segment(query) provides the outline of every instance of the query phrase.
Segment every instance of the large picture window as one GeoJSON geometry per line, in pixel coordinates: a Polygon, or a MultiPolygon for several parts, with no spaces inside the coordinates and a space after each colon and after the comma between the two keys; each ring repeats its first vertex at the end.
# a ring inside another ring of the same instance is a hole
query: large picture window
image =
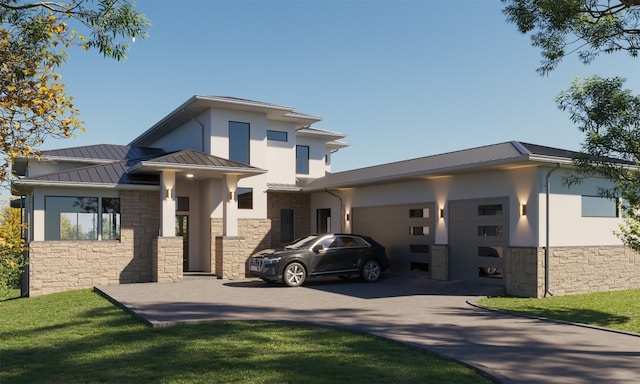
{"type": "Polygon", "coordinates": [[[235,122],[231,121],[229,123],[229,160],[236,161],[245,164],[250,164],[250,123],[235,122]]]}
{"type": "Polygon", "coordinates": [[[120,198],[76,197],[46,196],[45,201],[45,240],[116,240],[120,238],[120,198]]]}

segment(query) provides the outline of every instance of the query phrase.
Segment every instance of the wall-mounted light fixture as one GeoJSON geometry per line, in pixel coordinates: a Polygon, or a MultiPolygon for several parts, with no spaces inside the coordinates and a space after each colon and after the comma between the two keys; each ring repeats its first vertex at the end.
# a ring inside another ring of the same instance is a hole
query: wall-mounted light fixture
{"type": "Polygon", "coordinates": [[[346,214],[346,221],[349,222],[350,220],[350,215],[348,211],[346,214]]]}
{"type": "Polygon", "coordinates": [[[172,189],[171,188],[167,188],[166,191],[166,200],[171,200],[172,198],[172,192],[171,194],[172,189]]]}
{"type": "Polygon", "coordinates": [[[229,199],[230,201],[234,201],[234,191],[230,191],[229,194],[229,199]]]}
{"type": "Polygon", "coordinates": [[[440,218],[444,218],[444,210],[442,207],[439,212],[440,214],[440,218]]]}
{"type": "Polygon", "coordinates": [[[522,216],[526,216],[527,214],[527,206],[526,204],[522,204],[521,207],[521,214],[522,216]]]}

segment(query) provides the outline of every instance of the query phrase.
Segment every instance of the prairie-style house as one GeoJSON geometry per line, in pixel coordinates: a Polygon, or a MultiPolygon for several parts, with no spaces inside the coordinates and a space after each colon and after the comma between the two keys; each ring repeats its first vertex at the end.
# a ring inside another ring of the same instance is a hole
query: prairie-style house
{"type": "Polygon", "coordinates": [[[569,189],[561,180],[572,171],[570,151],[513,141],[337,173],[331,173],[332,153],[347,147],[344,134],[315,127],[322,118],[296,112],[295,108],[229,97],[193,96],[127,145],[97,145],[44,151],[41,157],[18,158],[14,164],[13,195],[22,196],[28,226],[29,262],[22,293],[32,296],[85,287],[140,282],[181,282],[184,272],[203,272],[222,279],[245,279],[249,255],[263,248],[276,248],[306,234],[328,232],[360,233],[370,235],[387,247],[393,274],[415,269],[433,279],[482,282],[503,286],[509,295],[539,297],[549,293],[562,294],[640,287],[640,256],[624,247],[614,233],[621,221],[617,201],[598,197],[598,190],[607,181],[593,178],[569,189]]]}

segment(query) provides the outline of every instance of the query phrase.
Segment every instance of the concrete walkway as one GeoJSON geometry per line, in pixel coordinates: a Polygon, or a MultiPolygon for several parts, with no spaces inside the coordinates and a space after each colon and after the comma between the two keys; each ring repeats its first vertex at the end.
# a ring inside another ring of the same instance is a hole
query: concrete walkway
{"type": "Polygon", "coordinates": [[[494,293],[495,287],[466,283],[433,281],[414,273],[406,275],[386,275],[379,283],[367,284],[359,281],[311,280],[303,287],[295,288],[268,285],[259,280],[226,281],[206,276],[186,276],[183,282],[172,284],[147,283],[100,287],[95,289],[122,305],[153,326],[157,326],[225,320],[256,320],[306,322],[364,332],[416,346],[463,362],[491,374],[503,383],[640,383],[640,337],[609,331],[514,316],[473,307],[466,302],[494,293]]]}

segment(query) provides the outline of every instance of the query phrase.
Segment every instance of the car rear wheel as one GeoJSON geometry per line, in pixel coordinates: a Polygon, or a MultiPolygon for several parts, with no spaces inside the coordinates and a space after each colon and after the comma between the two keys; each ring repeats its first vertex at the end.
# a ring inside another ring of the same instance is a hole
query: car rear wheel
{"type": "Polygon", "coordinates": [[[379,262],[374,259],[366,261],[362,268],[361,277],[366,282],[374,282],[378,280],[380,276],[382,271],[379,262]]]}
{"type": "Polygon", "coordinates": [[[283,275],[284,282],[287,286],[294,287],[300,286],[304,281],[306,277],[306,272],[302,264],[295,262],[286,265],[283,275]]]}

